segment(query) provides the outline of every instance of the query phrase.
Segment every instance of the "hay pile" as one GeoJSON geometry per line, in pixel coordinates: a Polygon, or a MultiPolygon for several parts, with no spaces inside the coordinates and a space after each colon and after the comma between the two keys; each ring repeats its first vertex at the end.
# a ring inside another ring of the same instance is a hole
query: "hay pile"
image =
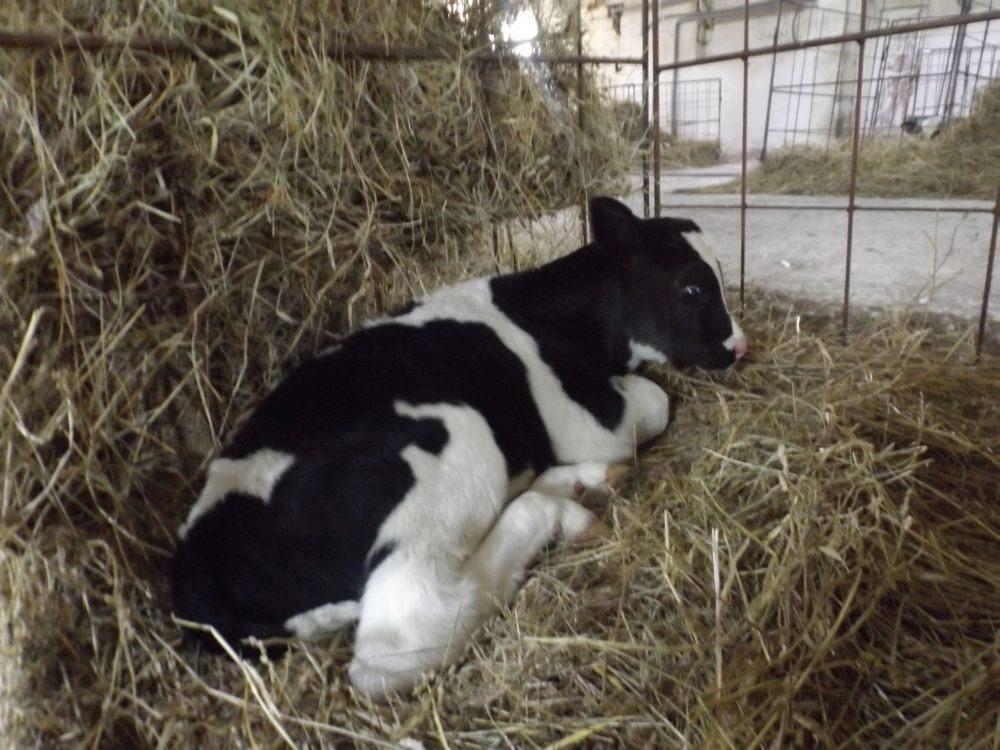
{"type": "MultiPolygon", "coordinates": [[[[956,120],[937,137],[929,139],[910,136],[871,138],[863,141],[859,154],[857,195],[881,197],[927,197],[995,199],[1000,177],[1000,83],[993,83],[978,94],[971,117],[956,120]]],[[[765,161],[747,176],[747,190],[758,193],[811,195],[849,193],[850,187],[851,143],[847,141],[826,149],[819,147],[788,147],[770,153],[765,161]]],[[[740,183],[734,182],[706,189],[701,192],[738,192],[740,183]]]]}
{"type": "Polygon", "coordinates": [[[261,2],[230,11],[194,4],[180,15],[167,0],[143,4],[136,20],[125,5],[0,12],[0,24],[20,28],[66,28],[233,39],[240,51],[218,60],[114,52],[91,56],[6,53],[0,56],[0,562],[0,745],[166,747],[392,745],[637,746],[856,743],[924,745],[997,741],[998,564],[997,451],[1000,435],[997,362],[966,365],[967,344],[895,322],[858,330],[846,346],[822,320],[798,322],[785,305],[761,303],[745,312],[755,361],[720,379],[660,373],[680,401],[668,443],[643,456],[639,479],[607,512],[616,537],[596,547],[552,552],[508,615],[489,624],[464,664],[429,680],[411,700],[382,708],[362,702],[345,687],[351,635],[299,646],[278,663],[236,663],[182,652],[167,608],[166,573],[176,527],[199,490],[204,464],[242,416],[300,354],[316,349],[367,312],[494,262],[483,251],[492,218],[528,215],[570,202],[613,170],[616,145],[559,117],[547,95],[516,70],[440,62],[405,68],[328,59],[320,42],[338,35],[458,45],[481,22],[401,2],[368,15],[300,10],[297,21],[261,2]]]}
{"type": "Polygon", "coordinates": [[[661,159],[661,167],[665,169],[684,167],[703,167],[716,165],[725,162],[719,141],[705,140],[686,140],[677,138],[668,134],[662,134],[661,159]]]}
{"type": "MultiPolygon", "coordinates": [[[[446,279],[495,266],[489,251],[492,223],[574,205],[587,192],[606,191],[616,178],[623,144],[614,136],[613,117],[588,90],[584,128],[578,125],[573,72],[475,62],[461,52],[488,48],[502,20],[491,2],[465,4],[462,13],[435,2],[188,3],[48,0],[0,6],[0,28],[11,31],[92,32],[116,39],[160,37],[228,43],[232,50],[218,56],[113,50],[88,54],[0,49],[0,584],[0,746],[15,738],[76,744],[147,737],[149,722],[174,716],[185,733],[190,717],[153,697],[159,684],[179,707],[198,698],[189,686],[176,690],[154,654],[176,636],[165,609],[165,574],[177,523],[195,495],[204,465],[252,403],[275,384],[298,356],[316,350],[372,311],[396,304],[446,279]],[[403,66],[330,57],[326,50],[345,43],[442,49],[450,60],[403,66]]],[[[550,36],[549,52],[574,43],[550,36]]]]}

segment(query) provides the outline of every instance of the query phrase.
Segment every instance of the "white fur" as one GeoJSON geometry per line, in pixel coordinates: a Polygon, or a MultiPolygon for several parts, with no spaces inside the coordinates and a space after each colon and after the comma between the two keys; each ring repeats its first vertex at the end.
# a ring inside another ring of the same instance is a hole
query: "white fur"
{"type": "Polygon", "coordinates": [[[641,363],[645,362],[666,363],[668,359],[664,353],[652,346],[632,340],[629,341],[630,358],[627,365],[630,371],[636,369],[641,363]]]}
{"type": "Polygon", "coordinates": [[[531,490],[558,497],[573,499],[578,493],[578,489],[610,492],[607,481],[609,464],[600,462],[586,462],[581,464],[552,467],[541,474],[531,486],[531,490]]]}
{"type": "MultiPolygon", "coordinates": [[[[588,461],[618,461],[630,457],[634,451],[638,414],[627,406],[623,420],[613,431],[605,429],[588,410],[567,395],[558,377],[542,359],[535,340],[503,314],[493,303],[488,279],[477,279],[439,290],[410,312],[392,320],[398,324],[421,326],[432,320],[445,319],[486,324],[495,332],[505,346],[518,356],[525,365],[532,396],[546,427],[557,461],[566,465],[588,461]]],[[[628,398],[620,383],[612,383],[628,398]]]]}
{"type": "Polygon", "coordinates": [[[415,475],[415,484],[381,525],[373,550],[389,543],[435,556],[447,555],[459,561],[464,560],[493,523],[508,498],[508,474],[505,458],[494,440],[492,431],[482,414],[470,407],[447,404],[427,404],[416,406],[397,401],[394,408],[399,415],[417,419],[430,418],[441,420],[449,435],[449,440],[439,456],[412,445],[407,446],[401,453],[415,475]]]}
{"type": "Polygon", "coordinates": [[[306,639],[334,632],[356,621],[360,613],[360,606],[358,602],[349,600],[336,603],[329,603],[291,617],[284,623],[284,627],[299,638],[306,639]]]}
{"type": "Polygon", "coordinates": [[[733,328],[733,334],[723,342],[723,345],[727,350],[732,351],[739,345],[746,346],[746,338],[742,329],[734,319],[732,322],[733,328]]]}
{"type": "Polygon", "coordinates": [[[442,666],[460,656],[472,632],[497,608],[512,599],[531,560],[560,532],[569,539],[583,535],[595,520],[592,514],[571,500],[529,491],[511,502],[467,562],[458,568],[438,559],[415,556],[398,548],[374,571],[367,584],[362,601],[362,609],[349,676],[354,687],[377,699],[392,691],[410,687],[429,669],[442,666]]]}
{"type": "MultiPolygon", "coordinates": [[[[503,508],[512,491],[520,491],[532,475],[526,472],[508,483],[506,463],[483,416],[470,407],[450,404],[413,405],[398,401],[394,408],[402,417],[441,419],[450,436],[439,456],[410,445],[402,453],[415,475],[415,485],[382,525],[374,548],[390,543],[396,547],[369,576],[360,604],[359,622],[349,676],[354,687],[374,697],[412,685],[428,670],[455,660],[462,652],[472,632],[494,611],[497,604],[507,602],[517,589],[532,558],[558,534],[575,539],[596,522],[592,514],[570,500],[578,482],[587,487],[606,486],[607,463],[592,463],[551,469],[535,479],[531,489],[503,508]]],[[[618,385],[627,397],[647,407],[654,385],[631,375],[618,385]]],[[[665,428],[658,423],[640,426],[647,430],[665,428]]]]}
{"type": "Polygon", "coordinates": [[[231,492],[245,494],[260,498],[265,503],[269,501],[275,484],[294,462],[294,457],[289,454],[265,448],[240,459],[217,458],[209,466],[206,483],[197,501],[192,507],[186,520],[179,528],[179,536],[182,540],[195,522],[231,492]]]}
{"type": "Polygon", "coordinates": [[[344,346],[340,343],[335,343],[324,348],[318,351],[315,356],[317,359],[324,358],[341,350],[344,346]]]}

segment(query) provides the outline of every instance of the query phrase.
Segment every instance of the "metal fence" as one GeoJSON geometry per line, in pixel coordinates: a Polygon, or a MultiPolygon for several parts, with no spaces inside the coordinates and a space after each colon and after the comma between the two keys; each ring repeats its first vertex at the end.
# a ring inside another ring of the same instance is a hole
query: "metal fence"
{"type": "MultiPolygon", "coordinates": [[[[679,81],[676,86],[670,81],[660,81],[659,100],[672,102],[672,106],[660,112],[658,125],[661,131],[680,141],[720,142],[722,91],[721,79],[716,78],[679,81]]],[[[625,83],[606,87],[605,92],[616,102],[625,102],[635,105],[640,112],[643,103],[648,101],[651,84],[625,83]]]]}
{"type": "MultiPolygon", "coordinates": [[[[949,40],[929,38],[927,30],[909,31],[913,23],[937,20],[925,17],[925,4],[890,8],[878,16],[867,15],[864,27],[892,33],[875,38],[865,49],[863,69],[870,72],[861,80],[862,136],[902,135],[906,121],[918,124],[928,118],[946,120],[970,115],[977,92],[1000,75],[1000,47],[991,38],[990,20],[978,35],[959,33],[963,26],[954,26],[949,40]]],[[[763,149],[801,145],[826,146],[851,135],[858,51],[850,46],[831,44],[793,50],[782,55],[773,54],[763,149]]],[[[861,29],[861,15],[831,8],[789,6],[786,12],[779,6],[773,39],[813,40],[837,33],[843,34],[861,29]]]]}
{"type": "MultiPolygon", "coordinates": [[[[846,204],[835,209],[846,212],[846,237],[841,322],[845,330],[849,327],[850,317],[852,260],[856,211],[861,210],[857,204],[858,157],[864,120],[866,48],[869,44],[879,45],[881,40],[905,34],[916,34],[941,29],[953,29],[956,34],[970,25],[1000,20],[1000,9],[971,13],[971,0],[965,0],[962,14],[868,27],[868,1],[861,0],[857,30],[847,30],[849,23],[839,32],[796,41],[779,42],[777,36],[771,45],[751,47],[749,31],[751,12],[751,0],[744,0],[743,47],[738,51],[664,63],[659,60],[659,0],[643,0],[643,11],[650,13],[651,24],[643,23],[643,49],[650,50],[650,65],[654,82],[652,108],[652,118],[659,119],[659,102],[656,93],[660,75],[673,71],[720,62],[741,61],[743,69],[742,136],[740,203],[732,207],[740,212],[739,234],[740,242],[740,301],[744,301],[746,284],[746,233],[748,205],[746,188],[749,78],[749,61],[754,58],[792,52],[856,44],[857,52],[852,97],[852,107],[850,189],[846,204]]],[[[984,276],[982,301],[975,346],[978,357],[984,340],[1000,216],[1000,185],[992,209],[967,208],[963,211],[991,213],[993,218],[987,252],[987,265],[984,276]]],[[[658,129],[652,129],[652,177],[644,182],[644,192],[652,195],[653,214],[659,216],[661,208],[660,181],[660,149],[658,129]]],[[[934,211],[939,207],[912,205],[905,210],[934,211]]],[[[788,204],[782,208],[799,208],[788,204]]]]}

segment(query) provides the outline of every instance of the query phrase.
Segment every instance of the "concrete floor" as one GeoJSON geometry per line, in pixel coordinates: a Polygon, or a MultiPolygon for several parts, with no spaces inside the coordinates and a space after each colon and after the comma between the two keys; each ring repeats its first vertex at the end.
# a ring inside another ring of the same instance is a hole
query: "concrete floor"
{"type": "MultiPolygon", "coordinates": [[[[993,209],[990,201],[858,198],[858,207],[882,209],[856,211],[855,218],[851,279],[851,307],[882,309],[908,308],[979,320],[993,215],[966,211],[971,208],[993,209]],[[932,206],[934,211],[906,211],[914,206],[932,206]]],[[[838,305],[843,300],[847,227],[846,196],[780,196],[756,194],[748,197],[745,275],[749,286],[838,305]]],[[[725,183],[741,172],[739,163],[665,173],[662,179],[662,215],[694,219],[716,243],[728,287],[739,285],[739,195],[676,193],[712,183],[725,183]]],[[[538,259],[570,251],[581,244],[578,210],[568,210],[518,228],[513,235],[519,258],[538,259]]],[[[989,312],[991,320],[1000,320],[1000,283],[993,279],[989,312]]],[[[634,192],[625,200],[638,215],[642,215],[641,179],[633,179],[634,192]]]]}

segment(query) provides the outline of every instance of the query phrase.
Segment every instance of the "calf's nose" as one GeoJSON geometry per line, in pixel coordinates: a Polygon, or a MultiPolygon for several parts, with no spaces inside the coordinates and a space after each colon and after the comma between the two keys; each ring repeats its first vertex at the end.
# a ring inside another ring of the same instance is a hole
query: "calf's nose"
{"type": "Polygon", "coordinates": [[[737,360],[745,356],[748,348],[746,335],[736,321],[732,319],[732,333],[723,343],[724,348],[734,353],[737,360]]]}

